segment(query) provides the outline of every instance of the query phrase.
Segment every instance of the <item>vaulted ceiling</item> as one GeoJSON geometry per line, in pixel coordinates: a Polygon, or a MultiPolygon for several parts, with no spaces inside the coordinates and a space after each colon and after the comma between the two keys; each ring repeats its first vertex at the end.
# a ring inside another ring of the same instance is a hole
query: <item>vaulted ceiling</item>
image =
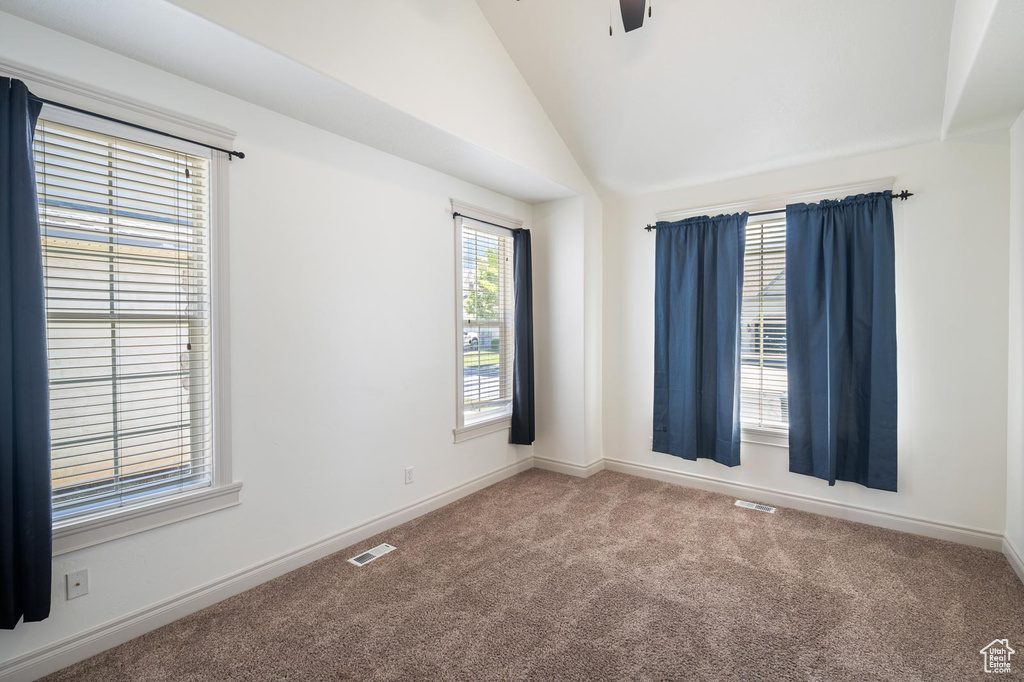
{"type": "Polygon", "coordinates": [[[590,0],[477,0],[487,19],[591,181],[608,192],[628,194],[719,179],[797,163],[938,139],[941,133],[954,0],[656,0],[644,28],[625,34],[617,15],[615,36],[608,36],[609,3],[590,0]]]}
{"type": "Polygon", "coordinates": [[[638,194],[1009,126],[1024,107],[1024,0],[656,0],[645,27],[625,34],[613,0],[293,0],[53,0],[0,0],[0,9],[424,165],[532,203],[579,194],[638,194]]]}

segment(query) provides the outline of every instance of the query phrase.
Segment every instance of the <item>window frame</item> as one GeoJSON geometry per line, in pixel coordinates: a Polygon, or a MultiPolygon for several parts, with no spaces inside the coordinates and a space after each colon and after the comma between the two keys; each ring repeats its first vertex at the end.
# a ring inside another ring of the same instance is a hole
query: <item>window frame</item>
{"type": "MultiPolygon", "coordinates": [[[[239,504],[242,483],[233,479],[231,464],[229,334],[229,295],[227,159],[205,147],[76,112],[45,105],[39,115],[40,119],[209,159],[209,239],[210,259],[209,286],[210,290],[211,438],[213,472],[210,486],[142,499],[138,502],[56,521],[52,525],[53,556],[66,553],[239,504]]],[[[167,115],[152,111],[141,123],[152,125],[166,123],[167,115]]],[[[126,119],[132,113],[139,119],[137,106],[130,110],[110,114],[126,119]]]]}
{"type": "MultiPolygon", "coordinates": [[[[775,428],[760,426],[754,426],[743,423],[743,412],[741,399],[740,415],[741,433],[741,441],[773,446],[784,447],[788,448],[788,429],[775,428]]],[[[779,219],[765,215],[755,217],[757,223],[769,222],[779,219]]],[[[776,213],[785,221],[785,208],[772,210],[772,213],[776,213]]],[[[740,391],[742,395],[742,361],[741,363],[740,391]]],[[[762,326],[760,333],[762,337],[761,344],[763,350],[763,340],[764,330],[762,326]]],[[[788,228],[788,224],[783,227],[783,234],[788,228]]],[[[788,400],[788,379],[786,393],[788,400]]],[[[746,282],[746,272],[744,272],[744,282],[746,282]]],[[[744,268],[746,261],[746,252],[744,258],[744,268]]],[[[742,343],[742,329],[741,332],[741,345],[742,343]]],[[[751,219],[747,219],[750,225],[751,219]]]]}
{"type": "MultiPolygon", "coordinates": [[[[507,413],[466,424],[465,418],[464,388],[463,303],[463,273],[462,269],[463,253],[462,231],[464,225],[483,232],[510,238],[513,231],[522,227],[522,221],[500,214],[452,200],[455,250],[454,268],[455,288],[454,298],[455,306],[455,368],[456,382],[455,401],[456,425],[453,430],[454,442],[458,443],[487,434],[510,429],[511,425],[511,404],[507,413]]],[[[510,386],[514,360],[501,370],[508,373],[510,386]]],[[[510,266],[508,286],[514,287],[514,274],[510,266]]],[[[514,289],[510,294],[514,314],[514,289]]],[[[510,319],[508,333],[514,333],[510,319]]]]}

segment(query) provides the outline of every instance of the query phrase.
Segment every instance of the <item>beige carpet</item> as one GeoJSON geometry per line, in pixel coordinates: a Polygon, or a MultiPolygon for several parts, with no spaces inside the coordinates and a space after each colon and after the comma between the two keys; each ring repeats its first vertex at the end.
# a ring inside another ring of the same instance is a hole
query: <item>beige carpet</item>
{"type": "Polygon", "coordinates": [[[681,680],[986,680],[979,650],[995,638],[1006,638],[1019,653],[1013,662],[1014,677],[1024,671],[1024,588],[1001,554],[784,509],[773,515],[734,507],[732,498],[605,471],[584,480],[533,469],[430,514],[57,673],[51,680],[432,680],[676,679],[681,680]],[[360,569],[345,559],[380,542],[390,542],[400,549],[360,569]]]}

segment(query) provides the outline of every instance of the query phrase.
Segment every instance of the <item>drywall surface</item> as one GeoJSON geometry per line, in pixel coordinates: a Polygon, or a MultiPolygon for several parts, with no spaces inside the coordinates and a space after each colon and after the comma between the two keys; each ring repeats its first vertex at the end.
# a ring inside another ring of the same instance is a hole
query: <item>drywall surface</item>
{"type": "Polygon", "coordinates": [[[535,369],[536,383],[537,439],[534,449],[537,456],[579,465],[584,463],[584,299],[584,198],[578,197],[533,205],[534,283],[535,369]]]}

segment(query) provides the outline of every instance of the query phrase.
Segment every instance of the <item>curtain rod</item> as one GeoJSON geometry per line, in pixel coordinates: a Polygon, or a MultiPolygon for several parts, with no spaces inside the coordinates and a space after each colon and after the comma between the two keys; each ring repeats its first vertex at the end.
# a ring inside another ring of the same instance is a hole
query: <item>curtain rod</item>
{"type": "Polygon", "coordinates": [[[243,152],[224,149],[213,145],[183,137],[145,126],[58,102],[42,98],[31,94],[29,98],[40,103],[72,111],[93,117],[120,124],[170,138],[190,143],[227,154],[229,160],[237,157],[241,159],[246,158],[243,152]]]}
{"type": "MultiPolygon", "coordinates": [[[[778,214],[786,212],[785,208],[749,213],[748,215],[752,217],[778,214]]],[[[907,190],[902,190],[901,192],[892,194],[893,199],[907,200],[907,199],[915,194],[907,190]]],[[[656,225],[649,224],[642,229],[648,232],[658,229],[656,225]]]]}
{"type": "Polygon", "coordinates": [[[521,228],[511,228],[506,225],[502,225],[477,218],[465,215],[458,212],[452,212],[452,218],[462,217],[467,218],[471,220],[489,225],[514,232],[518,229],[523,229],[521,228]]]}

